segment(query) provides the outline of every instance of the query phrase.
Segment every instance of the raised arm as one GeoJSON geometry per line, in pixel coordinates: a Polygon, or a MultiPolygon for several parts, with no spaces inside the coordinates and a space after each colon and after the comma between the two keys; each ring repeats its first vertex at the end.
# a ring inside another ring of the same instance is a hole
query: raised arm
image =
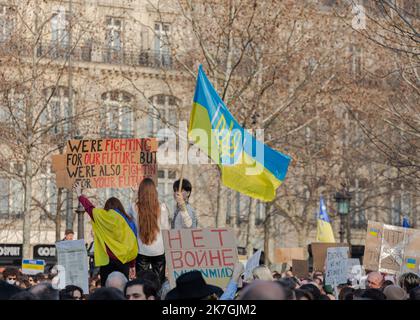
{"type": "Polygon", "coordinates": [[[76,183],[73,187],[73,189],[76,193],[79,201],[82,205],[92,220],[94,220],[93,217],[93,210],[95,207],[89,200],[87,197],[82,194],[81,188],[80,184],[78,184],[76,183]]]}

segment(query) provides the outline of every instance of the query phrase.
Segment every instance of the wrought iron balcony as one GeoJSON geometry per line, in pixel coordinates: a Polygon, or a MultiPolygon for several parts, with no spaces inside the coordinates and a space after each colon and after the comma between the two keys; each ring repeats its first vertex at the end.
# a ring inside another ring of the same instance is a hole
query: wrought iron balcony
{"type": "MultiPolygon", "coordinates": [[[[130,50],[123,48],[111,48],[109,47],[97,48],[90,45],[84,45],[71,48],[73,61],[94,62],[122,65],[139,66],[154,68],[158,68],[173,69],[173,60],[171,55],[169,52],[150,50],[130,50]]],[[[70,51],[69,45],[65,43],[55,42],[44,42],[37,46],[37,56],[52,59],[67,59],[70,51]]]]}

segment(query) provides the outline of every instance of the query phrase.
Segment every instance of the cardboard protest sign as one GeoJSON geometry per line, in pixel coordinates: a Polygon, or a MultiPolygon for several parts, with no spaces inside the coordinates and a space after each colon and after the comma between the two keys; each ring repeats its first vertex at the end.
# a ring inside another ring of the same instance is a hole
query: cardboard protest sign
{"type": "Polygon", "coordinates": [[[244,275],[244,278],[247,279],[252,279],[252,272],[255,268],[259,266],[262,250],[261,249],[257,251],[256,251],[251,258],[249,258],[246,264],[244,275]]]}
{"type": "Polygon", "coordinates": [[[157,163],[156,159],[157,147],[157,140],[154,138],[144,138],[142,139],[108,139],[86,140],[71,140],[67,142],[67,146],[64,154],[52,156],[52,168],[56,175],[56,183],[58,187],[70,189],[75,182],[80,182],[83,189],[114,188],[122,188],[137,187],[140,181],[145,177],[149,177],[156,181],[157,171],[157,163]]]}
{"type": "Polygon", "coordinates": [[[309,269],[308,261],[306,260],[299,260],[293,259],[292,262],[292,269],[293,275],[294,275],[299,278],[304,278],[308,277],[309,269]]]}
{"type": "Polygon", "coordinates": [[[88,260],[86,247],[83,239],[79,240],[75,240],[61,241],[56,243],[56,248],[58,264],[65,274],[64,281],[64,287],[68,285],[74,285],[78,286],[83,289],[84,292],[89,292],[88,277],[88,260]]]}
{"type": "Polygon", "coordinates": [[[408,233],[408,242],[405,248],[403,262],[401,268],[400,273],[405,273],[410,272],[415,273],[420,276],[420,230],[412,229],[408,233]]]}
{"type": "Polygon", "coordinates": [[[383,225],[383,232],[381,248],[379,262],[379,266],[378,270],[381,272],[385,272],[390,274],[394,274],[400,271],[401,266],[403,261],[404,249],[406,245],[407,240],[406,235],[407,229],[400,227],[388,225],[383,225]]]}
{"type": "Polygon", "coordinates": [[[39,260],[23,259],[22,262],[22,273],[24,274],[31,275],[35,275],[39,273],[44,273],[45,265],[45,261],[43,260],[39,260]]]}
{"type": "Polygon", "coordinates": [[[368,221],[367,231],[366,235],[365,244],[365,249],[363,261],[363,267],[367,270],[378,271],[380,252],[382,243],[383,223],[372,221],[368,221]]]}
{"type": "Polygon", "coordinates": [[[305,248],[301,248],[299,247],[297,248],[277,248],[275,249],[275,253],[274,262],[278,264],[282,264],[286,263],[290,265],[292,265],[292,261],[293,259],[300,260],[304,260],[305,258],[305,248]]]}
{"type": "Polygon", "coordinates": [[[364,265],[365,269],[383,272],[390,274],[400,274],[406,272],[413,272],[419,274],[420,242],[420,230],[389,225],[373,221],[369,221],[366,239],[364,265]]]}
{"type": "Polygon", "coordinates": [[[234,266],[238,259],[236,240],[234,231],[229,228],[207,228],[205,229],[189,229],[163,230],[163,236],[165,251],[165,255],[171,288],[176,286],[176,279],[182,274],[194,270],[199,270],[202,274],[207,284],[215,285],[225,289],[232,275],[234,266]]]}
{"type": "Polygon", "coordinates": [[[328,248],[327,247],[326,265],[325,280],[325,284],[329,285],[333,285],[335,287],[340,284],[347,283],[348,275],[348,266],[347,262],[349,253],[349,247],[332,247],[328,248]]]}
{"type": "Polygon", "coordinates": [[[313,242],[315,243],[311,243],[311,247],[313,259],[313,271],[320,271],[324,272],[325,263],[327,255],[327,250],[328,248],[341,247],[347,247],[349,246],[345,244],[335,243],[313,242]]]}

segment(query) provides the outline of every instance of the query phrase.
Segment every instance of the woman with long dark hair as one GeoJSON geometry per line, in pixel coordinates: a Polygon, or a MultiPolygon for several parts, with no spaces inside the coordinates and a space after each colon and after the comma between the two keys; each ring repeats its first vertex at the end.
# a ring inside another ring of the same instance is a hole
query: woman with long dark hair
{"type": "Polygon", "coordinates": [[[106,202],[103,209],[95,207],[86,196],[82,195],[80,184],[75,184],[74,188],[79,200],[92,220],[92,226],[94,237],[95,248],[94,253],[94,263],[96,267],[100,267],[99,273],[101,280],[101,286],[104,286],[109,274],[115,271],[122,272],[129,280],[130,270],[134,271],[136,258],[138,250],[136,226],[131,216],[127,214],[120,200],[114,197],[109,198],[106,202]]]}
{"type": "Polygon", "coordinates": [[[159,276],[160,282],[163,283],[165,278],[165,261],[164,248],[162,236],[162,230],[166,230],[170,229],[168,215],[168,211],[165,205],[159,203],[157,190],[154,181],[149,178],[145,178],[139,185],[136,202],[132,204],[130,212],[135,220],[138,230],[138,243],[139,253],[136,260],[136,271],[146,270],[150,269],[159,276]]]}

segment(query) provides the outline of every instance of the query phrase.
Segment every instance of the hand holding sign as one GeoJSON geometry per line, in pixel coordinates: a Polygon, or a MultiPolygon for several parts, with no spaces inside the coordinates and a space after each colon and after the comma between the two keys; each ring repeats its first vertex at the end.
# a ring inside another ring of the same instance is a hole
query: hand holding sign
{"type": "Polygon", "coordinates": [[[244,272],[245,270],[244,265],[240,262],[236,262],[234,268],[232,276],[232,280],[236,283],[238,283],[241,276],[244,272]]]}
{"type": "Polygon", "coordinates": [[[73,188],[73,190],[76,194],[78,198],[82,195],[82,190],[81,186],[79,182],[75,182],[77,183],[74,183],[73,188]]]}

